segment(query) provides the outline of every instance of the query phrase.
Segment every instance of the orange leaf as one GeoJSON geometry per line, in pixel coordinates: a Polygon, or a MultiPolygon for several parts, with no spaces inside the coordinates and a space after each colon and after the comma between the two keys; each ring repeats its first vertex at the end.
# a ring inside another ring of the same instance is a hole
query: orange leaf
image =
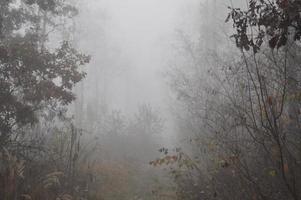
{"type": "Polygon", "coordinates": [[[285,163],[283,167],[284,172],[287,173],[289,172],[289,168],[287,163],[285,163]]]}

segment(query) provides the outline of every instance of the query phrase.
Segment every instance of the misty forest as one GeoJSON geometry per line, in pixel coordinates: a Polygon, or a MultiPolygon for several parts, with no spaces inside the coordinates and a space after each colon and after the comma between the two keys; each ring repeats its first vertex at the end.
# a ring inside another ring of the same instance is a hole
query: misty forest
{"type": "Polygon", "coordinates": [[[0,0],[0,200],[301,200],[301,0],[0,0]]]}

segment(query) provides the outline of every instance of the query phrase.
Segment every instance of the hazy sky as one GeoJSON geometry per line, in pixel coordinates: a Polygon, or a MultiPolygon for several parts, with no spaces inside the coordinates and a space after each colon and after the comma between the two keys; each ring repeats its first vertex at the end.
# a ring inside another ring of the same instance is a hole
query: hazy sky
{"type": "Polygon", "coordinates": [[[98,67],[99,79],[106,79],[99,81],[103,81],[106,88],[106,98],[110,105],[114,108],[120,109],[126,112],[135,109],[137,104],[148,103],[156,107],[165,107],[165,81],[162,74],[167,68],[170,57],[171,46],[175,39],[176,29],[183,29],[189,31],[194,28],[194,21],[199,11],[199,0],[82,0],[79,5],[81,13],[78,19],[78,28],[80,33],[79,40],[79,45],[88,53],[92,55],[92,67],[98,67]]]}

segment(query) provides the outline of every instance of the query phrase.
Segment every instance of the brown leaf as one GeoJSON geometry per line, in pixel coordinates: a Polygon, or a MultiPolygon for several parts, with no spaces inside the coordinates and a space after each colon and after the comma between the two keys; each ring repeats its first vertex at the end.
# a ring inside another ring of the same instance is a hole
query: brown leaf
{"type": "Polygon", "coordinates": [[[289,167],[287,163],[285,163],[283,167],[284,172],[287,173],[289,172],[289,167]]]}
{"type": "Polygon", "coordinates": [[[273,99],[270,95],[267,100],[269,105],[271,105],[269,106],[273,105],[273,99]]]}

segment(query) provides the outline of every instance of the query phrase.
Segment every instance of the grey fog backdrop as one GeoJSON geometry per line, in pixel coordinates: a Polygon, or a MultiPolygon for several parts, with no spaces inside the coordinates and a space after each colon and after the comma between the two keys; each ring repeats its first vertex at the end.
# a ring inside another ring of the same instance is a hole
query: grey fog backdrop
{"type": "Polygon", "coordinates": [[[301,200],[301,67],[300,41],[301,37],[301,0],[0,0],[0,199],[9,200],[301,200]]]}

